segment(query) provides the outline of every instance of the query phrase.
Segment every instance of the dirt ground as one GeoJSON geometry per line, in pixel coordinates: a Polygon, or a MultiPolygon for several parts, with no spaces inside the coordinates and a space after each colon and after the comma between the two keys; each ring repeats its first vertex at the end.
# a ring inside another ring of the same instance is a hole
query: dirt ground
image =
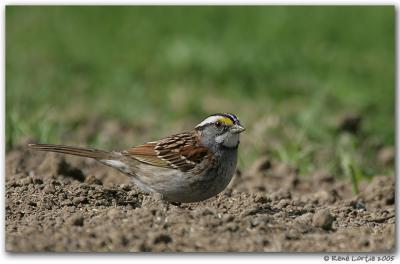
{"type": "Polygon", "coordinates": [[[316,172],[308,177],[298,177],[297,170],[264,157],[259,159],[249,170],[237,173],[226,191],[212,199],[197,204],[172,204],[158,200],[154,196],[143,193],[132,184],[127,177],[92,160],[56,154],[30,151],[18,146],[6,154],[6,250],[13,252],[52,251],[63,252],[67,251],[124,252],[153,251],[182,252],[287,252],[354,251],[361,252],[392,251],[395,247],[395,176],[375,176],[371,182],[362,182],[359,195],[354,195],[349,181],[337,181],[334,177],[323,172],[316,172]]]}

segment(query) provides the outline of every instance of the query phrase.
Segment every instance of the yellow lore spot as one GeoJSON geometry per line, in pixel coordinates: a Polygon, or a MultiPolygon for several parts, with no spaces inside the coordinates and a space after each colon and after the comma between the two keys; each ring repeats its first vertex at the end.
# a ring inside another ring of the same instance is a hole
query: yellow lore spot
{"type": "Polygon", "coordinates": [[[227,125],[233,125],[233,122],[230,118],[226,117],[222,117],[218,119],[218,121],[227,125]]]}

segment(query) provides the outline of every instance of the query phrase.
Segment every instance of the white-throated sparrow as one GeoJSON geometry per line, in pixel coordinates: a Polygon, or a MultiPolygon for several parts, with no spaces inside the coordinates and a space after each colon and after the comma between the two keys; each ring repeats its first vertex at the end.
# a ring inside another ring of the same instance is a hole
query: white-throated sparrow
{"type": "Polygon", "coordinates": [[[138,186],[145,191],[158,193],[162,195],[164,199],[174,202],[196,202],[204,200],[216,195],[225,189],[234,174],[236,168],[239,139],[239,134],[245,130],[235,115],[225,113],[210,115],[191,131],[173,135],[160,140],[150,142],[121,151],[106,151],[94,149],[61,145],[41,144],[29,144],[29,148],[36,150],[62,153],[92,158],[104,164],[117,169],[123,173],[129,175],[138,186]]]}

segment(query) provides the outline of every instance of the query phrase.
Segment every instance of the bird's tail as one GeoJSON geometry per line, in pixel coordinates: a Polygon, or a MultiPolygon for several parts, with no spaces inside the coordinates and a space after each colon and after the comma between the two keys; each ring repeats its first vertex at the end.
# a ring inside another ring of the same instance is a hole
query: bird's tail
{"type": "Polygon", "coordinates": [[[113,156],[111,152],[95,149],[86,148],[71,146],[64,145],[42,144],[29,144],[28,147],[33,150],[42,151],[54,152],[73,155],[83,157],[93,158],[99,160],[103,159],[107,159],[113,156]]]}

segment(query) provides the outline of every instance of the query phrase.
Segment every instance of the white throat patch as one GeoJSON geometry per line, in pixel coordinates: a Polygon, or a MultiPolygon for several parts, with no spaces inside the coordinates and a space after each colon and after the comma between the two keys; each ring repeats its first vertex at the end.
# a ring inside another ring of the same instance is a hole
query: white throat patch
{"type": "Polygon", "coordinates": [[[218,136],[215,139],[217,143],[222,143],[223,146],[232,148],[237,146],[239,142],[239,134],[235,133],[234,134],[230,133],[225,133],[225,134],[218,136]]]}

